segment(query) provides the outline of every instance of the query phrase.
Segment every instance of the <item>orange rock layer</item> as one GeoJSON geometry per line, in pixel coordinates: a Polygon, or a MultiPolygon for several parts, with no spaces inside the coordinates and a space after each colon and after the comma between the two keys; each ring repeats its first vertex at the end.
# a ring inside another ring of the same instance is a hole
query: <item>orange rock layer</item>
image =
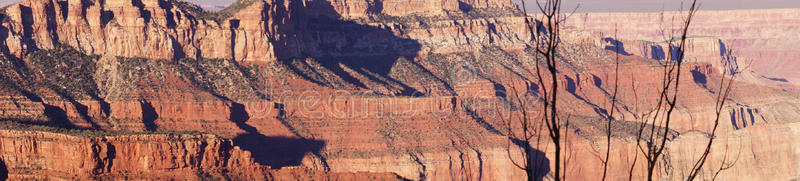
{"type": "Polygon", "coordinates": [[[363,179],[394,180],[399,178],[392,174],[356,173],[331,173],[306,170],[302,168],[287,168],[279,170],[273,170],[255,163],[249,152],[233,145],[231,141],[213,135],[203,134],[149,134],[135,135],[88,137],[37,131],[0,130],[0,155],[6,178],[15,180],[24,179],[42,179],[51,180],[116,178],[139,179],[155,178],[164,179],[261,179],[278,180],[299,178],[320,179],[363,179]]]}

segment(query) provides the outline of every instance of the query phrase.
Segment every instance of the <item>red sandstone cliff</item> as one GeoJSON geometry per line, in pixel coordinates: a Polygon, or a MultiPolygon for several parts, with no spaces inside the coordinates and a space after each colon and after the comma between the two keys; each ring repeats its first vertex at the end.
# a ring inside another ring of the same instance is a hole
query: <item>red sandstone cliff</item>
{"type": "Polygon", "coordinates": [[[113,179],[117,178],[134,179],[187,179],[191,180],[214,179],[257,179],[280,180],[302,178],[315,179],[356,180],[363,179],[386,180],[395,180],[399,178],[393,174],[359,173],[330,173],[322,171],[313,171],[302,168],[288,168],[274,170],[255,163],[250,152],[241,149],[230,141],[213,135],[203,134],[152,134],[109,136],[91,136],[73,135],[39,131],[10,130],[0,130],[0,160],[7,172],[4,178],[15,180],[34,179],[56,180],[77,179],[113,179]]]}
{"type": "MultiPolygon", "coordinates": [[[[67,1],[47,0],[26,0],[6,7],[7,21],[2,24],[6,31],[4,45],[8,53],[20,57],[31,49],[51,49],[60,44],[72,46],[88,54],[93,54],[156,59],[203,58],[221,58],[242,61],[270,62],[279,59],[309,55],[319,55],[321,47],[355,43],[335,38],[347,35],[314,31],[315,24],[332,22],[320,22],[308,18],[317,15],[323,15],[346,20],[364,18],[368,15],[401,16],[418,14],[428,16],[451,16],[467,6],[471,9],[476,8],[508,13],[515,5],[507,0],[484,0],[464,2],[454,0],[432,1],[291,1],[277,0],[273,1],[243,0],[240,9],[230,11],[228,16],[206,13],[190,4],[167,0],[124,0],[94,1],[72,0],[67,1]],[[320,33],[329,34],[331,39],[323,41],[314,35],[320,33]]],[[[511,46],[508,42],[519,41],[518,37],[503,37],[510,32],[521,31],[522,21],[501,16],[496,18],[453,20],[448,18],[434,19],[427,24],[404,24],[400,22],[372,22],[368,25],[354,25],[350,28],[362,28],[385,29],[385,32],[365,37],[362,47],[347,47],[352,48],[363,48],[380,45],[384,34],[399,34],[403,31],[407,36],[419,39],[431,38],[423,42],[437,45],[423,45],[425,49],[443,49],[435,51],[452,51],[465,45],[478,46],[487,43],[501,43],[511,46]],[[458,35],[444,33],[450,31],[466,32],[458,35]],[[511,26],[494,27],[498,23],[511,26]],[[373,40],[380,42],[367,42],[373,40]]],[[[394,47],[380,52],[397,51],[406,55],[409,47],[394,47]]],[[[357,52],[339,52],[347,55],[369,53],[361,51],[357,52]]]]}
{"type": "Polygon", "coordinates": [[[231,142],[212,135],[142,135],[120,136],[92,137],[88,138],[47,132],[4,130],[0,134],[2,138],[2,159],[9,172],[9,179],[37,179],[106,178],[200,178],[205,176],[214,177],[261,177],[265,176],[263,168],[253,162],[250,153],[233,146],[231,142]]]}

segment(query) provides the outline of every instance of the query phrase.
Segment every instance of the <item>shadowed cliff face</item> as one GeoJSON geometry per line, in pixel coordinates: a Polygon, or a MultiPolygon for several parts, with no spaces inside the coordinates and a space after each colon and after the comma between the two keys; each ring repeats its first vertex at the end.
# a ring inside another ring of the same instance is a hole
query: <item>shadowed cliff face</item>
{"type": "Polygon", "coordinates": [[[9,174],[8,169],[5,162],[1,160],[0,161],[0,180],[5,180],[9,178],[8,175],[9,174]]]}
{"type": "Polygon", "coordinates": [[[277,169],[288,166],[302,166],[302,161],[306,156],[315,155],[319,155],[323,147],[324,149],[324,141],[311,140],[305,139],[278,137],[268,137],[256,134],[242,134],[233,139],[234,143],[243,149],[251,152],[254,159],[258,163],[277,169]]]}
{"type": "MultiPolygon", "coordinates": [[[[396,84],[400,86],[398,94],[410,96],[418,91],[390,77],[391,68],[396,65],[398,60],[411,60],[419,55],[422,45],[416,40],[401,36],[387,27],[381,27],[370,25],[360,24],[352,20],[343,20],[341,16],[328,1],[312,1],[307,3],[307,7],[293,7],[291,13],[293,23],[288,23],[283,27],[279,27],[291,35],[289,39],[281,40],[286,46],[281,48],[277,55],[282,63],[301,75],[306,75],[305,67],[320,66],[319,68],[332,72],[334,77],[339,77],[347,84],[366,89],[370,88],[367,84],[374,81],[383,84],[396,84]],[[366,75],[366,80],[354,77],[354,75],[366,75]],[[297,59],[308,59],[314,62],[298,62],[297,59]]],[[[325,84],[325,78],[313,78],[305,77],[320,84],[325,84]]],[[[410,62],[415,66],[420,66],[410,62]]]]}

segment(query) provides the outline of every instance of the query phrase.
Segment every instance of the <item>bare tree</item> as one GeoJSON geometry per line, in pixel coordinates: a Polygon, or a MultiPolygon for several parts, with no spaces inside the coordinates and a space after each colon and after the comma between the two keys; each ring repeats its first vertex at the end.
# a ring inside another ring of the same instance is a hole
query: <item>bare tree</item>
{"type": "MultiPolygon", "coordinates": [[[[661,62],[662,71],[662,83],[660,89],[659,97],[653,109],[642,116],[642,120],[638,132],[637,147],[644,155],[647,165],[647,180],[653,180],[655,170],[665,150],[667,141],[670,139],[670,126],[677,103],[677,99],[679,95],[680,81],[685,55],[685,51],[687,46],[688,32],[690,26],[693,18],[698,9],[697,0],[693,0],[686,17],[683,21],[679,31],[679,36],[674,36],[673,32],[665,33],[670,35],[667,39],[667,59],[661,62]],[[643,140],[646,143],[642,144],[643,140]]],[[[632,173],[634,165],[632,166],[631,171],[632,173]]],[[[698,164],[702,167],[702,162],[698,164]]]]}
{"type": "Polygon", "coordinates": [[[548,165],[545,155],[537,155],[537,149],[545,149],[547,148],[543,138],[543,122],[535,121],[543,115],[533,116],[529,110],[531,105],[526,97],[527,93],[518,91],[516,87],[512,85],[511,90],[508,95],[508,114],[504,115],[498,110],[498,114],[505,124],[508,138],[508,144],[507,155],[512,164],[518,168],[524,170],[529,181],[538,180],[546,174],[549,170],[545,169],[548,165]],[[521,160],[514,160],[513,148],[519,148],[520,152],[521,160]]]}
{"type": "MultiPolygon", "coordinates": [[[[526,101],[517,90],[513,88],[512,98],[520,108],[518,121],[520,129],[515,131],[511,115],[506,120],[509,140],[517,140],[517,146],[522,147],[524,163],[520,164],[512,159],[513,163],[518,167],[525,170],[529,180],[535,180],[538,173],[536,168],[529,163],[534,156],[531,144],[535,143],[538,147],[543,144],[541,136],[546,134],[553,146],[554,152],[554,167],[553,180],[562,180],[565,175],[566,162],[567,158],[565,152],[567,144],[562,143],[566,138],[568,133],[566,130],[569,119],[560,119],[558,108],[558,72],[557,68],[558,58],[558,50],[560,43],[561,25],[567,16],[561,12],[562,0],[544,0],[535,2],[539,12],[536,18],[529,18],[525,1],[521,1],[526,25],[531,38],[531,49],[536,52],[535,65],[535,72],[540,89],[538,93],[538,98],[542,104],[540,114],[534,117],[528,113],[526,101]],[[545,133],[542,127],[547,128],[545,133]]],[[[509,143],[509,150],[515,144],[509,143]]],[[[508,157],[511,158],[511,150],[508,157]]]]}
{"type": "Polygon", "coordinates": [[[739,159],[741,155],[741,144],[737,154],[737,155],[734,159],[730,160],[729,159],[728,144],[726,144],[722,161],[721,162],[719,167],[717,168],[712,177],[711,180],[716,180],[720,173],[723,171],[733,168],[733,166],[735,166],[739,159]]]}
{"type": "MultiPolygon", "coordinates": [[[[721,72],[722,77],[719,82],[718,89],[715,101],[715,117],[711,131],[708,136],[709,138],[704,150],[700,157],[693,166],[688,175],[687,180],[695,180],[701,171],[712,151],[712,147],[717,137],[717,130],[719,126],[721,116],[726,104],[729,99],[733,84],[737,75],[741,73],[743,69],[747,69],[749,65],[742,69],[736,62],[731,61],[732,57],[732,51],[728,51],[726,54],[722,55],[722,68],[723,72],[721,72]]],[[[723,158],[721,162],[720,167],[715,170],[712,180],[716,180],[716,177],[723,171],[732,168],[738,160],[738,156],[733,160],[728,160],[729,154],[726,144],[726,148],[723,153],[723,158]]]]}
{"type": "MultiPolygon", "coordinates": [[[[509,157],[516,166],[526,171],[529,180],[534,180],[536,175],[541,175],[536,168],[542,165],[531,165],[532,151],[542,145],[551,145],[542,142],[542,136],[547,135],[554,151],[554,167],[553,180],[563,180],[566,175],[566,159],[565,152],[567,144],[563,143],[567,136],[568,119],[561,119],[557,108],[558,98],[558,50],[560,43],[561,24],[567,15],[561,13],[561,0],[544,0],[535,2],[539,12],[536,18],[527,18],[526,3],[522,0],[522,8],[526,16],[525,22],[530,33],[533,49],[537,54],[535,62],[535,72],[540,89],[538,93],[539,102],[543,102],[538,115],[530,115],[527,99],[514,88],[509,101],[513,108],[516,103],[518,110],[517,120],[512,112],[505,119],[509,140],[509,157]],[[519,162],[512,158],[511,148],[515,146],[521,148],[523,161],[519,162]]],[[[663,156],[667,143],[671,138],[670,126],[677,105],[682,71],[687,45],[688,31],[698,7],[697,0],[693,0],[686,16],[683,20],[677,36],[672,32],[667,40],[667,58],[660,63],[662,70],[662,80],[657,100],[653,109],[636,118],[641,119],[637,137],[637,148],[646,160],[647,172],[647,180],[653,180],[656,168],[663,156]]],[[[687,179],[694,180],[706,162],[715,139],[721,113],[729,97],[735,72],[731,72],[729,79],[722,78],[716,100],[716,116],[709,140],[702,155],[693,166],[687,179]]],[[[605,156],[601,159],[603,166],[602,180],[607,180],[610,155],[612,130],[619,86],[619,45],[615,45],[617,49],[615,60],[614,86],[611,101],[610,111],[606,118],[606,145],[605,156]]],[[[723,170],[729,169],[736,161],[727,162],[727,150],[724,161],[715,173],[714,178],[723,170]]],[[[629,179],[633,180],[633,172],[639,155],[636,153],[630,169],[629,179]]],[[[633,77],[631,84],[635,101],[639,102],[633,77]]],[[[638,104],[633,106],[638,110],[638,104]]],[[[615,28],[615,40],[617,33],[615,28]]]]}
{"type": "MultiPolygon", "coordinates": [[[[616,54],[615,55],[614,85],[611,100],[611,104],[609,109],[609,113],[606,119],[606,141],[607,141],[605,153],[605,158],[600,160],[603,164],[603,174],[601,180],[605,181],[607,177],[608,166],[610,155],[611,146],[612,128],[612,122],[614,119],[614,114],[616,106],[619,81],[619,66],[620,62],[619,57],[621,45],[617,43],[614,45],[616,54]]],[[[617,28],[615,25],[614,40],[618,40],[617,37],[617,28]]]]}

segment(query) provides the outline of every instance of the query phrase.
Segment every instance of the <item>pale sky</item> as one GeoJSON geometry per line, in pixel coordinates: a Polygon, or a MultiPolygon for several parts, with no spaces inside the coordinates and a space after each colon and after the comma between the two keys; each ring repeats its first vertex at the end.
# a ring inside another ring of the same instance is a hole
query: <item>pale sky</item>
{"type": "MultiPolygon", "coordinates": [[[[688,8],[691,2],[690,0],[565,0],[561,10],[571,10],[578,6],[578,12],[658,12],[663,10],[668,11],[672,11],[679,10],[682,2],[684,3],[684,9],[688,8]]],[[[763,9],[786,8],[800,8],[800,0],[697,0],[701,10],[720,10],[743,9],[763,9]]],[[[529,4],[528,10],[535,9],[535,4],[529,4]]],[[[526,4],[529,2],[534,2],[534,0],[526,0],[526,4]]]]}
{"type": "MultiPolygon", "coordinates": [[[[678,10],[682,1],[688,3],[690,0],[565,0],[563,9],[573,9],[579,4],[578,12],[655,12],[665,10],[669,11],[674,10],[678,10]]],[[[781,8],[800,8],[800,0],[699,0],[702,10],[717,10],[740,9],[758,9],[781,8]]],[[[189,0],[187,1],[198,2],[202,7],[210,9],[220,9],[234,2],[236,0],[189,0]]],[[[0,5],[6,5],[19,0],[0,0],[0,5]]],[[[526,2],[534,2],[534,0],[526,0],[526,2]]]]}

